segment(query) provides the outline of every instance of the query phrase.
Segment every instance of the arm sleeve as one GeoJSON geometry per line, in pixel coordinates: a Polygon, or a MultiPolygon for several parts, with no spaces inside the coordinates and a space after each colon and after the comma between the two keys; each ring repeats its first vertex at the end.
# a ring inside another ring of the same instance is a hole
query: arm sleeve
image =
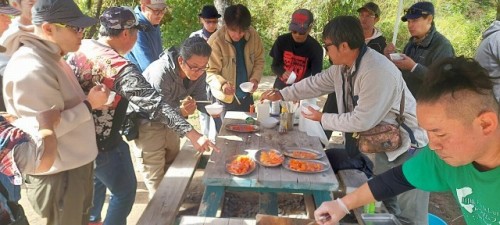
{"type": "Polygon", "coordinates": [[[281,77],[284,72],[285,72],[283,58],[283,50],[282,50],[279,45],[280,39],[279,36],[274,43],[269,55],[273,58],[271,66],[271,68],[273,72],[276,76],[281,77]]]}
{"type": "Polygon", "coordinates": [[[253,68],[250,76],[249,79],[250,80],[254,79],[258,82],[260,82],[263,73],[265,61],[264,58],[264,50],[262,41],[260,37],[256,31],[254,31],[255,39],[255,46],[252,47],[254,47],[255,59],[253,64],[253,68]]]}
{"type": "Polygon", "coordinates": [[[129,101],[129,105],[137,112],[148,115],[148,119],[158,121],[163,123],[182,137],[194,128],[173,108],[164,101],[162,100],[162,96],[150,85],[134,65],[131,64],[122,70],[115,82],[114,88],[118,93],[129,101]]]}
{"type": "Polygon", "coordinates": [[[381,174],[368,181],[368,184],[373,195],[377,201],[385,200],[386,199],[397,195],[410,190],[416,188],[410,184],[404,176],[401,164],[400,165],[381,174]]]}
{"type": "Polygon", "coordinates": [[[284,100],[289,101],[294,101],[303,99],[314,98],[322,95],[331,93],[334,89],[334,76],[340,71],[337,66],[331,66],[331,67],[321,72],[315,76],[311,76],[304,79],[299,82],[295,83],[290,86],[283,89],[280,92],[284,100]]]}
{"type": "MultiPolygon", "coordinates": [[[[55,130],[57,137],[63,136],[74,129],[78,129],[80,125],[92,119],[92,116],[87,107],[83,101],[73,107],[65,108],[64,100],[61,91],[60,84],[56,77],[48,73],[44,68],[38,67],[30,67],[29,71],[25,70],[18,73],[20,76],[15,77],[16,81],[11,81],[6,84],[12,89],[13,106],[20,117],[35,116],[37,112],[49,109],[54,105],[62,110],[60,123],[55,130]],[[28,88],[36,88],[36,93],[44,93],[42,94],[33,94],[32,89],[28,88]],[[32,75],[36,73],[36,77],[32,75]]],[[[24,70],[21,66],[20,70],[24,70]]]]}

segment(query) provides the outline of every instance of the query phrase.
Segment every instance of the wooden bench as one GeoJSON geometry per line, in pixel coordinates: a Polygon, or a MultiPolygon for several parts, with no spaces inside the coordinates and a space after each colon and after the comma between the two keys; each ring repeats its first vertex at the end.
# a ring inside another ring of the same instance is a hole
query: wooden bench
{"type": "Polygon", "coordinates": [[[201,157],[193,147],[190,141],[186,141],[183,138],[183,142],[181,149],[176,158],[165,174],[156,192],[139,219],[137,225],[169,225],[174,224],[181,205],[186,195],[190,183],[201,157]]]}

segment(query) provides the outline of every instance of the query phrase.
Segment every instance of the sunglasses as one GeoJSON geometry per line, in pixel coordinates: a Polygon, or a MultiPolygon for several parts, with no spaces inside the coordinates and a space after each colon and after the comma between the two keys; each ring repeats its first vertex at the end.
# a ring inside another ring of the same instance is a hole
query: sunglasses
{"type": "Polygon", "coordinates": [[[291,31],[292,34],[304,35],[308,32],[301,32],[295,31],[291,31]]]}
{"type": "Polygon", "coordinates": [[[76,33],[83,33],[85,30],[85,28],[73,26],[71,25],[67,25],[59,23],[53,23],[57,26],[65,28],[68,28],[72,30],[76,33]]]}
{"type": "Polygon", "coordinates": [[[166,7],[162,9],[155,9],[148,6],[145,7],[147,8],[153,12],[153,14],[158,15],[164,14],[165,13],[167,9],[166,7]]]}
{"type": "Polygon", "coordinates": [[[328,43],[330,44],[324,44],[322,45],[324,49],[328,52],[328,47],[334,45],[333,43],[328,43]]]}
{"type": "Polygon", "coordinates": [[[416,14],[427,15],[431,14],[431,13],[425,10],[417,8],[408,8],[410,9],[405,9],[404,12],[405,15],[412,14],[416,14]]]}

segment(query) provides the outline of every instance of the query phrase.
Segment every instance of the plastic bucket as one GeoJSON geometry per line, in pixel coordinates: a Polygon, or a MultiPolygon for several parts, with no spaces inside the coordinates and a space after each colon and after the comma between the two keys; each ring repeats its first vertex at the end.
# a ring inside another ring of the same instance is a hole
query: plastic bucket
{"type": "Polygon", "coordinates": [[[437,216],[433,214],[429,213],[428,215],[429,225],[447,225],[447,224],[444,220],[437,216]]]}

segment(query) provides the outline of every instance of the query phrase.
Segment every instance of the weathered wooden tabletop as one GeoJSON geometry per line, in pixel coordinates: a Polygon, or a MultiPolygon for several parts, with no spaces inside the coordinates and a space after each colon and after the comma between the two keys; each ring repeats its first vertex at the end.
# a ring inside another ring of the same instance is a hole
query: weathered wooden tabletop
{"type": "MultiPolygon", "coordinates": [[[[234,155],[245,154],[252,156],[260,149],[264,149],[273,148],[281,151],[288,148],[299,147],[304,147],[323,151],[319,138],[315,137],[310,137],[306,133],[298,131],[297,126],[293,130],[283,134],[277,133],[277,127],[272,129],[268,129],[261,127],[259,131],[251,133],[240,133],[227,130],[223,127],[227,124],[238,123],[244,123],[246,118],[251,115],[247,113],[239,112],[227,112],[217,140],[217,145],[221,151],[219,152],[213,152],[205,169],[203,180],[206,187],[198,215],[203,216],[215,216],[218,207],[219,207],[224,191],[229,190],[252,191],[266,193],[289,192],[312,194],[317,206],[324,201],[331,199],[331,192],[337,190],[339,185],[337,178],[331,168],[324,172],[308,174],[289,171],[281,166],[277,167],[265,167],[258,165],[256,169],[251,174],[244,176],[234,176],[226,172],[225,167],[227,159],[234,155]]],[[[320,160],[329,164],[327,158],[323,156],[320,160]]],[[[273,202],[269,207],[275,207],[273,202]]]]}

